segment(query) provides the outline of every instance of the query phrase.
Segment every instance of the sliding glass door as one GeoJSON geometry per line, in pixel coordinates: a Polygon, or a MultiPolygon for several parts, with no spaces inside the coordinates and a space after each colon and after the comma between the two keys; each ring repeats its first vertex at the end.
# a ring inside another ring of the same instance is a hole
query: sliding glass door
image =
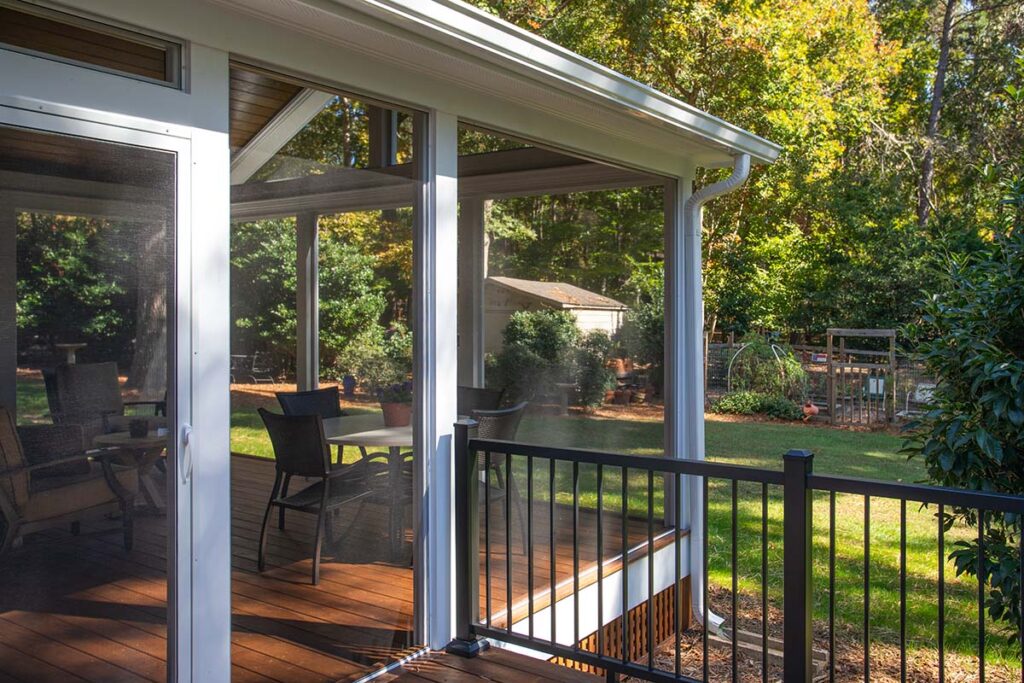
{"type": "Polygon", "coordinates": [[[191,644],[191,470],[189,446],[191,381],[190,256],[187,223],[189,148],[186,139],[0,105],[0,460],[0,678],[43,680],[188,680],[191,644]]]}

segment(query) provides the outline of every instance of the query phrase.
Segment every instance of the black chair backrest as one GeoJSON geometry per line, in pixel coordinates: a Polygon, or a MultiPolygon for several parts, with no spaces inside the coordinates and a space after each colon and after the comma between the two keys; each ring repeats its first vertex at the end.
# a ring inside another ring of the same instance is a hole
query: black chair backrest
{"type": "Polygon", "coordinates": [[[326,477],[330,468],[330,449],[325,439],[322,418],[318,415],[281,415],[259,408],[259,413],[268,431],[274,451],[277,469],[284,473],[301,476],[316,477],[326,477]]]}
{"type": "Polygon", "coordinates": [[[324,388],[306,391],[286,392],[277,392],[276,395],[284,415],[318,415],[322,418],[333,418],[341,415],[339,391],[337,385],[324,388]]]}
{"type": "Polygon", "coordinates": [[[465,386],[459,385],[457,389],[457,412],[461,415],[469,415],[476,410],[496,410],[500,407],[503,396],[504,390],[500,390],[465,386]]]}
{"type": "Polygon", "coordinates": [[[528,403],[524,401],[509,408],[494,410],[475,410],[471,412],[471,417],[478,422],[478,437],[482,439],[490,439],[511,441],[515,439],[516,434],[528,403]]]}

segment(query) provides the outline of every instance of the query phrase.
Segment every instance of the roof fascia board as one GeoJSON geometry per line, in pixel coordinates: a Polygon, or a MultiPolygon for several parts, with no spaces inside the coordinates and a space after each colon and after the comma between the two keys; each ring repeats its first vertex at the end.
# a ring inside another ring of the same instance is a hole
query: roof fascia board
{"type": "Polygon", "coordinates": [[[328,0],[400,25],[415,33],[463,52],[467,52],[502,67],[517,65],[519,72],[562,87],[568,86],[603,103],[668,124],[689,134],[714,141],[738,153],[747,153],[760,162],[772,162],[778,157],[782,147],[628,77],[457,0],[328,0]]]}

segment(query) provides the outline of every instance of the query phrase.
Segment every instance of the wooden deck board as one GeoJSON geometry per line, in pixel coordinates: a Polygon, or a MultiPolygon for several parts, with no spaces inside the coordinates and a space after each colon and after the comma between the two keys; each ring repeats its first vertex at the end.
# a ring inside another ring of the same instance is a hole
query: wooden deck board
{"type": "MultiPolygon", "coordinates": [[[[275,514],[268,543],[268,571],[256,572],[256,552],[264,508],[274,476],[271,461],[240,456],[232,458],[232,679],[260,683],[349,681],[412,652],[413,573],[407,559],[392,563],[385,533],[387,515],[380,506],[367,505],[352,524],[355,507],[342,509],[335,531],[345,533],[325,550],[320,586],[310,586],[313,516],[289,512],[285,531],[277,530],[275,514]]],[[[118,521],[85,525],[79,537],[58,528],[27,538],[23,547],[0,559],[0,681],[163,681],[166,663],[166,518],[159,516],[138,517],[133,551],[123,551],[118,521]]],[[[508,653],[490,653],[483,659],[462,661],[436,656],[399,671],[398,680],[519,680],[582,680],[579,673],[532,659],[516,663],[508,653]]],[[[505,608],[505,523],[501,503],[491,509],[492,618],[500,624],[505,608]]],[[[538,502],[535,511],[535,607],[540,610],[550,598],[547,506],[538,502]]],[[[571,510],[556,505],[556,581],[558,597],[572,589],[571,510]]],[[[512,586],[515,617],[523,614],[527,589],[526,557],[523,553],[517,519],[512,525],[512,586]]],[[[580,517],[582,586],[594,581],[596,516],[584,512],[580,517]]],[[[607,573],[617,568],[621,522],[609,512],[605,521],[607,573]]],[[[646,523],[630,519],[630,546],[646,539],[646,523]]],[[[481,581],[481,607],[487,588],[481,581]]]]}
{"type": "Polygon", "coordinates": [[[474,658],[466,659],[452,655],[437,653],[411,662],[396,672],[393,680],[397,683],[421,683],[426,680],[435,683],[477,683],[484,680],[493,683],[536,683],[545,682],[568,683],[596,683],[605,679],[596,676],[496,648],[491,648],[474,658]]]}

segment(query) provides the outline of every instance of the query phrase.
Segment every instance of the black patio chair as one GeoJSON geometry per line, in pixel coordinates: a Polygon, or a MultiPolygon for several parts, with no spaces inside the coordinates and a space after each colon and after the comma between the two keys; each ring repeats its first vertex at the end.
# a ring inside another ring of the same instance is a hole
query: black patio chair
{"type": "MultiPolygon", "coordinates": [[[[524,401],[508,408],[493,410],[470,410],[470,415],[478,424],[477,435],[480,439],[503,440],[510,441],[514,440],[528,403],[524,401]]],[[[526,519],[521,497],[510,467],[508,480],[505,481],[505,466],[506,456],[503,454],[491,453],[489,467],[495,474],[497,487],[492,488],[491,499],[500,498],[506,495],[510,497],[516,508],[520,523],[521,534],[523,541],[523,553],[527,553],[526,519]]]]}
{"type": "MultiPolygon", "coordinates": [[[[337,385],[313,390],[289,392],[276,392],[276,397],[284,415],[318,415],[324,419],[339,417],[348,414],[340,406],[340,395],[337,385]]],[[[362,460],[348,465],[342,464],[343,446],[337,446],[337,464],[335,468],[337,474],[354,477],[365,478],[364,464],[362,460]]],[[[283,530],[285,526],[285,508],[279,511],[279,528],[283,530]]],[[[282,495],[287,494],[290,478],[286,478],[283,484],[282,495]]]]}
{"type": "Polygon", "coordinates": [[[337,385],[313,390],[289,392],[276,392],[276,396],[284,415],[319,415],[325,419],[342,416],[346,413],[340,408],[340,395],[337,385]]]}
{"type": "MultiPolygon", "coordinates": [[[[312,583],[317,586],[320,576],[320,560],[325,524],[330,525],[330,513],[342,506],[367,496],[370,492],[354,487],[352,481],[338,476],[338,472],[331,469],[330,450],[325,438],[322,419],[319,415],[279,415],[260,408],[259,413],[269,433],[275,456],[276,474],[273,487],[264,516],[260,536],[258,554],[258,570],[264,571],[268,529],[272,508],[288,509],[317,515],[317,520],[313,555],[312,583]],[[295,475],[319,480],[292,495],[282,488],[283,481],[295,475]]],[[[328,525],[328,535],[332,535],[328,525]]]]}
{"type": "Polygon", "coordinates": [[[499,410],[504,393],[503,389],[499,390],[459,385],[457,389],[457,411],[459,415],[469,415],[476,410],[499,410]]]}

